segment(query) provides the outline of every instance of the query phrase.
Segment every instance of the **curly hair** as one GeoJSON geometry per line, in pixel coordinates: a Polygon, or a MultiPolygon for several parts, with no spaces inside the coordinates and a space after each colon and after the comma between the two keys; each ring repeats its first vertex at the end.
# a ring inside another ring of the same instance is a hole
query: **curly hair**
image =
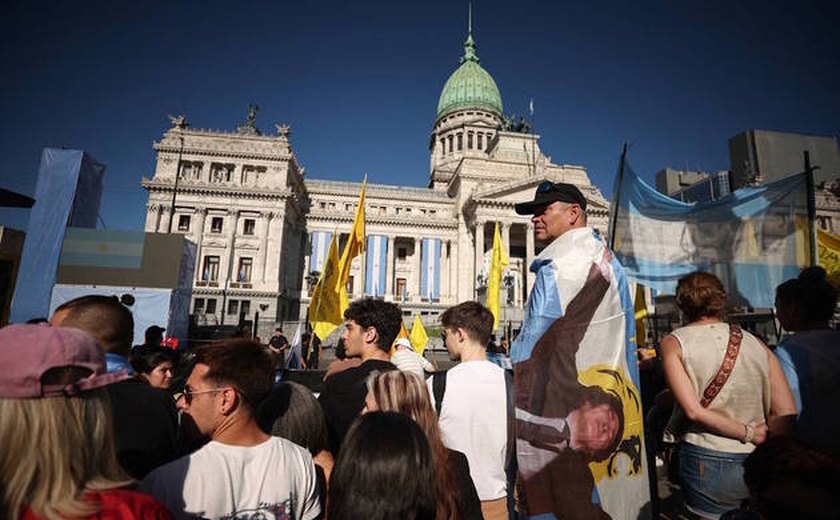
{"type": "Polygon", "coordinates": [[[727,295],[719,278],[713,274],[704,272],[694,272],[680,279],[677,284],[676,299],[677,305],[690,323],[705,317],[712,317],[723,318],[727,300],[727,295]]]}
{"type": "Polygon", "coordinates": [[[377,347],[385,352],[389,351],[400,330],[402,319],[402,312],[396,304],[373,298],[364,298],[352,302],[344,313],[344,318],[355,322],[364,329],[371,327],[375,328],[377,332],[377,347]]]}

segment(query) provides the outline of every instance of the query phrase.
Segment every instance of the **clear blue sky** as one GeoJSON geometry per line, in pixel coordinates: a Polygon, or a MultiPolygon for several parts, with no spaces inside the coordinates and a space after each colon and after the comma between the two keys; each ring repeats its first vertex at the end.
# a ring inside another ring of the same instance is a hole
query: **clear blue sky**
{"type": "MultiPolygon", "coordinates": [[[[193,127],[231,130],[244,121],[248,103],[259,103],[258,126],[270,133],[276,121],[292,125],[292,144],[309,177],[358,181],[366,171],[370,182],[424,186],[428,178],[428,142],[442,85],[458,64],[466,31],[467,3],[453,0],[401,1],[128,2],[120,0],[71,2],[13,1],[4,7],[0,48],[0,186],[32,195],[42,146],[82,148],[107,166],[101,215],[109,229],[142,228],[146,196],[139,179],[153,173],[155,157],[152,145],[169,126],[166,114],[185,114],[193,127]]],[[[835,1],[573,2],[477,0],[474,5],[474,32],[481,63],[497,81],[507,113],[525,113],[533,96],[542,148],[557,163],[585,165],[594,183],[610,198],[622,142],[631,142],[630,161],[648,180],[663,166],[710,170],[728,169],[727,138],[749,128],[840,136],[840,3],[835,1]]],[[[24,210],[0,212],[0,222],[23,227],[28,216],[24,210]]]]}

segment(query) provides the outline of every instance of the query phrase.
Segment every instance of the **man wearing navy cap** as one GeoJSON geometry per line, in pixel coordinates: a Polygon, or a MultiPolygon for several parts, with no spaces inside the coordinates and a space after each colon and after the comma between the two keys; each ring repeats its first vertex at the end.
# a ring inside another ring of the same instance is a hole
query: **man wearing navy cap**
{"type": "Polygon", "coordinates": [[[544,181],[538,186],[533,200],[514,205],[516,213],[522,215],[533,215],[534,232],[536,240],[545,244],[549,244],[566,232],[572,229],[586,227],[586,211],[587,202],[580,190],[575,185],[564,183],[553,183],[549,181],[544,181]]]}

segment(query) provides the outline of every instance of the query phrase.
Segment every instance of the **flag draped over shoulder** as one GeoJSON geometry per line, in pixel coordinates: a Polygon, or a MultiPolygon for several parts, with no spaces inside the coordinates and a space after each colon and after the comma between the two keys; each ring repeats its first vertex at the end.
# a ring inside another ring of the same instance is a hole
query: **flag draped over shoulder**
{"type": "Polygon", "coordinates": [[[416,353],[422,356],[428,340],[428,336],[418,314],[415,317],[410,334],[409,339],[413,348],[416,353]]]}
{"type": "Polygon", "coordinates": [[[508,259],[503,246],[497,221],[495,227],[493,245],[491,256],[491,262],[488,279],[487,294],[487,306],[493,315],[494,319],[493,331],[497,329],[499,325],[500,313],[500,291],[502,275],[504,270],[508,264],[508,259]]]}
{"type": "Polygon", "coordinates": [[[352,259],[363,253],[365,249],[365,205],[366,175],[362,185],[353,225],[349,236],[341,256],[339,271],[342,287],[348,282],[352,259]]]}
{"type": "Polygon", "coordinates": [[[641,180],[625,161],[614,206],[613,248],[630,279],[664,293],[674,294],[678,279],[692,272],[700,270],[714,273],[722,280],[733,303],[756,308],[772,307],[775,287],[785,280],[796,276],[800,269],[809,265],[808,202],[807,175],[794,175],[767,185],[740,189],[725,197],[708,203],[687,204],[670,198],[658,192],[641,180]]]}
{"type": "Polygon", "coordinates": [[[817,233],[819,265],[826,270],[828,279],[837,287],[840,287],[840,236],[835,235],[818,228],[817,233]]]}
{"type": "Polygon", "coordinates": [[[522,504],[527,518],[556,519],[606,518],[625,519],[646,518],[644,508],[650,501],[644,443],[644,429],[635,340],[635,323],[633,299],[623,270],[602,239],[591,228],[578,228],[565,232],[542,250],[530,267],[536,276],[520,331],[511,348],[515,390],[516,446],[522,504]],[[573,419],[592,421],[592,417],[583,419],[586,406],[602,409],[604,421],[584,425],[609,434],[595,445],[572,424],[573,419]]]}
{"type": "Polygon", "coordinates": [[[309,318],[315,333],[320,338],[327,338],[337,327],[343,323],[343,312],[348,306],[346,288],[340,279],[339,260],[337,250],[337,234],[333,234],[321,276],[314,289],[309,308],[309,318]]]}

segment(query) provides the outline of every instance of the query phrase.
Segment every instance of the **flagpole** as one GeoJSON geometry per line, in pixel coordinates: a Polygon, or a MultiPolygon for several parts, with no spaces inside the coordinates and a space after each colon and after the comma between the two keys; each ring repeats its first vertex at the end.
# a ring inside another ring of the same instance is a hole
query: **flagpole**
{"type": "Polygon", "coordinates": [[[535,115],[533,107],[533,97],[530,101],[529,107],[531,118],[531,124],[532,146],[532,155],[533,175],[536,176],[535,148],[536,147],[535,126],[534,122],[535,120],[535,115]]]}
{"type": "Polygon", "coordinates": [[[609,237],[609,246],[610,250],[614,250],[615,236],[616,228],[617,224],[619,196],[621,189],[627,152],[627,143],[624,142],[620,162],[615,191],[613,199],[613,217],[610,224],[609,237]]]}
{"type": "Polygon", "coordinates": [[[811,166],[809,151],[804,150],[804,164],[806,175],[808,220],[809,242],[810,258],[809,263],[812,267],[816,265],[817,253],[817,249],[815,227],[816,214],[815,199],[815,193],[814,170],[817,169],[811,166]]]}

